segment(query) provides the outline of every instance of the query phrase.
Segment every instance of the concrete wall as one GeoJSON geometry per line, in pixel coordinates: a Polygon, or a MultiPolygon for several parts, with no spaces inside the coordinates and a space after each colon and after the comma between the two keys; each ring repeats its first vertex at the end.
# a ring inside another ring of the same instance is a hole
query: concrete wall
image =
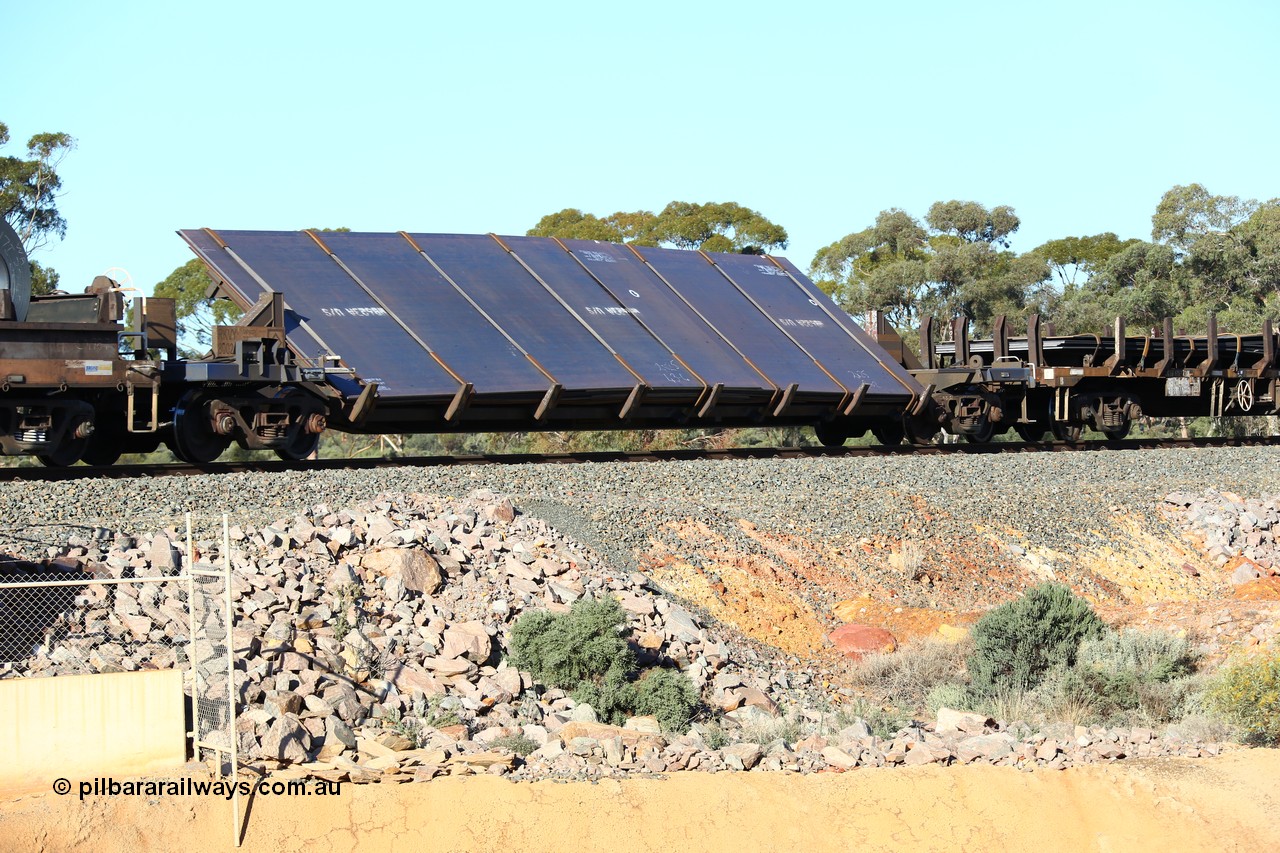
{"type": "Polygon", "coordinates": [[[0,795],[50,790],[53,780],[66,777],[72,784],[73,797],[80,781],[108,775],[120,779],[183,765],[186,751],[182,670],[171,670],[0,680],[0,795]]]}

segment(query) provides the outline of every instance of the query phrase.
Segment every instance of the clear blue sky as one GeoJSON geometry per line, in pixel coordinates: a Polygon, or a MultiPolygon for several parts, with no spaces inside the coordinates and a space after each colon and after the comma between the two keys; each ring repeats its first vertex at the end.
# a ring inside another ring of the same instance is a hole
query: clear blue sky
{"type": "Polygon", "coordinates": [[[79,142],[62,167],[67,237],[35,257],[60,271],[64,287],[77,290],[109,266],[124,266],[146,290],[191,257],[176,228],[268,229],[347,226],[355,230],[523,233],[544,214],[572,206],[601,215],[618,210],[659,209],[671,200],[740,202],[786,227],[793,240],[784,254],[805,269],[821,246],[870,225],[879,211],[896,205],[921,218],[932,202],[954,198],[1014,206],[1024,224],[1012,247],[1022,252],[1056,237],[1103,232],[1148,239],[1155,203],[1173,185],[1200,181],[1213,193],[1265,199],[1280,196],[1280,113],[1277,104],[1280,4],[1263,1],[1025,3],[1021,4],[804,2],[478,3],[91,2],[0,0],[0,36],[6,69],[0,112],[14,139],[2,152],[17,155],[32,132],[66,131],[79,142]]]}

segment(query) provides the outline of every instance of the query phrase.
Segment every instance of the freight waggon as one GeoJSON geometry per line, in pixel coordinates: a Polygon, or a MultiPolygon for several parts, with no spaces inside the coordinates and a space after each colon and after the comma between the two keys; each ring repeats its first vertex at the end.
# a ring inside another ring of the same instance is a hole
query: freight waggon
{"type": "Polygon", "coordinates": [[[1128,336],[1119,322],[1110,336],[1053,336],[1034,317],[1025,336],[1011,337],[1001,320],[991,341],[969,341],[962,323],[944,341],[925,323],[919,358],[878,318],[864,330],[785,258],[678,250],[555,238],[447,234],[188,230],[178,232],[211,273],[211,297],[230,299],[244,313],[236,324],[213,327],[211,351],[198,359],[181,356],[173,299],[131,298],[111,279],[99,276],[83,293],[32,296],[27,259],[13,230],[0,223],[0,453],[36,456],[47,465],[112,464],[119,456],[168,446],[179,459],[196,464],[214,461],[233,443],[298,460],[313,454],[325,429],[371,434],[385,433],[809,426],[830,446],[870,432],[883,443],[932,441],[941,429],[983,443],[1011,429],[1026,439],[1077,440],[1086,426],[1118,439],[1143,415],[1271,414],[1276,411],[1275,337],[1268,325],[1257,335],[1174,335],[1168,325],[1156,334],[1128,336]]]}

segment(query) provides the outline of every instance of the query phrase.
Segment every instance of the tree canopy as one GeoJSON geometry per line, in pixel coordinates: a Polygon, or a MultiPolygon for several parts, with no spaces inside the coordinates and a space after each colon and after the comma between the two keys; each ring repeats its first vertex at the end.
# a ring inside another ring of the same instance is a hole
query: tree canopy
{"type": "Polygon", "coordinates": [[[874,224],[826,246],[815,255],[810,270],[817,284],[851,314],[880,309],[901,330],[915,328],[924,317],[970,317],[978,333],[989,332],[997,314],[1020,320],[1034,311],[1053,321],[1059,332],[1094,332],[1108,328],[1117,315],[1135,326],[1158,326],[1167,315],[1181,328],[1202,329],[1213,313],[1223,329],[1256,330],[1264,318],[1280,321],[1280,199],[1266,202],[1212,194],[1199,183],[1171,188],[1160,200],[1152,217],[1152,240],[1122,239],[1110,232],[1053,239],[1021,255],[1011,250],[1012,238],[1021,224],[1012,207],[987,208],[972,201],[946,201],[933,204],[921,222],[897,207],[880,212],[874,224]]]}
{"type": "Polygon", "coordinates": [[[213,326],[233,323],[241,312],[230,300],[207,298],[206,294],[213,283],[200,259],[192,258],[169,274],[165,279],[154,286],[153,296],[174,299],[180,343],[185,355],[197,356],[211,346],[213,326]]]}
{"type": "MultiPolygon", "coordinates": [[[[36,133],[28,139],[25,157],[0,156],[0,215],[15,229],[29,255],[46,245],[54,237],[65,237],[66,223],[56,206],[62,183],[57,170],[63,159],[75,146],[74,138],[65,133],[36,133]]],[[[56,272],[32,261],[32,282],[34,294],[46,293],[57,287],[58,277],[56,272]]],[[[8,126],[0,121],[0,146],[7,145],[11,139],[8,126]]]]}
{"type": "Polygon", "coordinates": [[[881,211],[872,227],[850,234],[818,251],[810,268],[817,285],[849,313],[857,314],[880,309],[898,327],[914,327],[925,317],[969,316],[982,329],[998,314],[1019,314],[1040,298],[1039,286],[1049,279],[1048,261],[1036,255],[1018,255],[1007,248],[1021,223],[1011,206],[999,206],[989,209],[976,202],[953,200],[932,204],[922,223],[900,208],[881,211]]]}
{"type": "Polygon", "coordinates": [[[663,246],[719,252],[762,254],[785,248],[789,242],[786,230],[755,211],[733,202],[698,204],[673,200],[659,214],[649,211],[617,212],[601,218],[574,208],[569,208],[544,216],[526,234],[533,236],[596,240],[650,246],[663,246]]]}
{"type": "Polygon", "coordinates": [[[1234,196],[1215,196],[1199,183],[1171,188],[1161,199],[1152,218],[1152,242],[1132,240],[1114,244],[1087,262],[1084,280],[1067,282],[1055,304],[1055,317],[1060,327],[1082,331],[1105,327],[1114,316],[1121,316],[1131,323],[1157,326],[1165,316],[1173,317],[1176,326],[1190,330],[1203,330],[1210,314],[1218,316],[1221,328],[1244,332],[1257,330],[1264,319],[1280,320],[1280,198],[1263,203],[1234,196]]]}

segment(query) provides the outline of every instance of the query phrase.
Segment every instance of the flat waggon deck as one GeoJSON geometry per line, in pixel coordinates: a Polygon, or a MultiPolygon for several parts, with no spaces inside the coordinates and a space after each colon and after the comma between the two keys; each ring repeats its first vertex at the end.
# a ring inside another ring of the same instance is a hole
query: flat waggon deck
{"type": "Polygon", "coordinates": [[[221,294],[247,309],[266,295],[282,294],[286,343],[300,363],[331,368],[328,380],[348,401],[376,383],[377,403],[353,422],[332,421],[340,429],[365,432],[633,428],[824,423],[852,427],[901,412],[921,394],[920,385],[787,260],[765,256],[718,254],[549,238],[451,234],[241,231],[179,231],[214,276],[221,294]]]}

